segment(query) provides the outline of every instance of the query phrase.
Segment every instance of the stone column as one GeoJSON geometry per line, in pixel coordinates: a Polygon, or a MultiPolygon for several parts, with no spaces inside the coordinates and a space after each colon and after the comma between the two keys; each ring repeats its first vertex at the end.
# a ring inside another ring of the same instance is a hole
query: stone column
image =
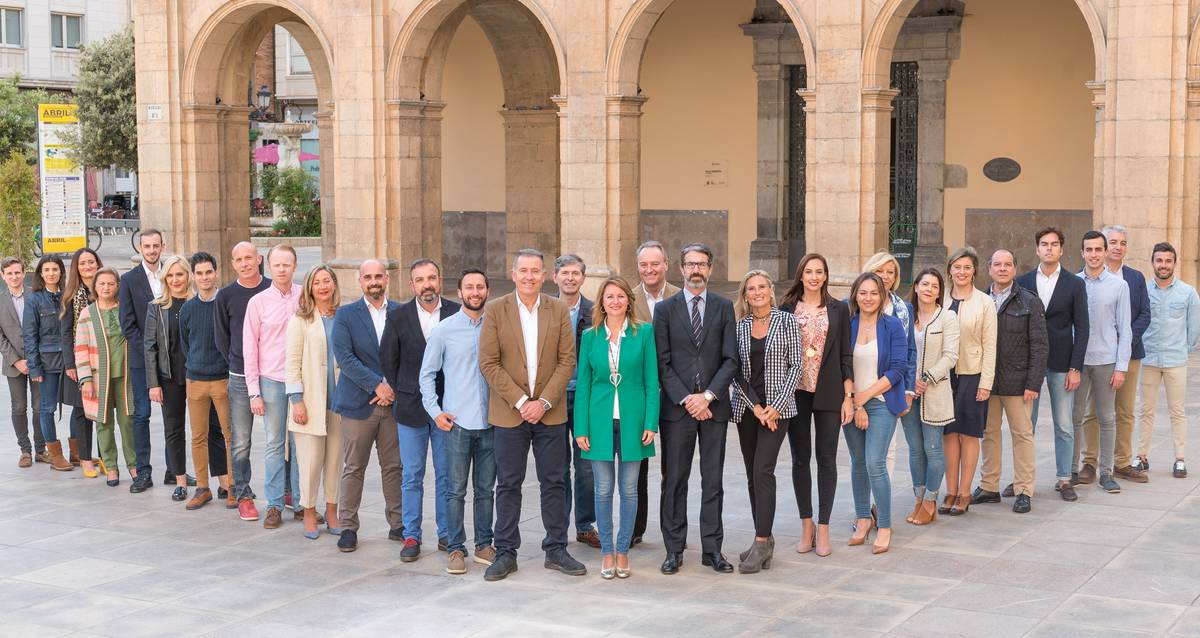
{"type": "Polygon", "coordinates": [[[1200,80],[1188,80],[1187,85],[1187,102],[1183,176],[1184,186],[1182,222],[1178,238],[1172,236],[1170,240],[1179,252],[1180,262],[1177,268],[1177,273],[1184,281],[1197,282],[1197,254],[1200,249],[1200,80]]]}
{"type": "Polygon", "coordinates": [[[943,268],[948,255],[944,242],[943,222],[944,216],[945,142],[946,132],[946,86],[950,65],[950,59],[920,60],[919,114],[918,127],[918,212],[917,243],[914,253],[913,272],[917,273],[927,267],[943,268]]]}
{"type": "Polygon", "coordinates": [[[757,112],[757,213],[756,217],[757,237],[751,243],[749,259],[750,269],[763,269],[777,280],[786,275],[787,243],[783,236],[783,221],[787,214],[789,153],[788,144],[788,80],[786,67],[781,64],[755,64],[754,69],[757,76],[758,107],[757,112]]]}
{"type": "Polygon", "coordinates": [[[557,255],[559,248],[559,208],[558,195],[559,173],[559,116],[556,110],[534,108],[519,110],[504,109],[500,111],[505,131],[506,222],[507,230],[507,250],[506,265],[517,250],[530,247],[540,250],[548,256],[557,255]]]}
{"type": "Polygon", "coordinates": [[[634,253],[639,242],[640,206],[640,131],[642,108],[648,98],[640,96],[609,96],[607,102],[608,125],[607,164],[607,236],[604,232],[605,220],[601,219],[597,234],[606,238],[609,266],[633,278],[636,272],[636,257],[634,253]]]}
{"type": "Polygon", "coordinates": [[[887,249],[889,241],[889,200],[890,136],[892,102],[899,93],[898,89],[866,88],[862,90],[862,138],[861,177],[862,191],[858,253],[858,263],[848,264],[849,268],[839,271],[855,273],[861,268],[861,261],[878,251],[887,249]]]}
{"type": "Polygon", "coordinates": [[[316,125],[318,129],[320,180],[321,235],[322,259],[326,260],[332,258],[336,250],[337,228],[335,206],[335,193],[333,176],[334,170],[334,102],[328,101],[321,104],[322,108],[315,113],[316,125]]]}
{"type": "Polygon", "coordinates": [[[388,102],[388,125],[390,136],[396,140],[396,178],[389,180],[389,224],[387,248],[389,256],[394,256],[399,264],[405,265],[422,256],[441,261],[441,121],[445,102],[393,100],[388,102]]]}

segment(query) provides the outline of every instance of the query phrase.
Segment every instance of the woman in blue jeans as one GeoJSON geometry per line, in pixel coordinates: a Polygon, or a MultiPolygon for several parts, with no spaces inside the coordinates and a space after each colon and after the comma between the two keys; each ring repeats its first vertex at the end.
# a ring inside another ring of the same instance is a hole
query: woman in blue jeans
{"type": "Polygon", "coordinates": [[[654,455],[653,443],[659,416],[659,384],[653,326],[639,320],[632,302],[634,297],[629,284],[620,277],[609,277],[602,286],[599,299],[594,308],[592,327],[583,333],[578,354],[578,373],[574,418],[575,435],[583,457],[591,462],[594,477],[597,523],[603,557],[601,576],[606,579],[626,578],[631,574],[628,557],[637,508],[637,483],[642,461],[654,455]],[[619,529],[614,542],[612,512],[614,483],[619,481],[619,529]]]}
{"type": "Polygon", "coordinates": [[[886,289],[879,276],[868,272],[859,276],[854,283],[848,302],[851,314],[851,339],[853,346],[854,395],[854,419],[842,427],[851,459],[851,481],[856,513],[855,531],[847,543],[852,546],[864,544],[872,528],[879,527],[872,553],[888,552],[891,539],[891,485],[886,466],[886,458],[898,417],[908,409],[906,398],[906,377],[912,364],[906,331],[898,319],[881,312],[886,289]],[[877,520],[872,519],[870,507],[872,495],[878,508],[877,520]]]}
{"type": "Polygon", "coordinates": [[[911,524],[924,525],[936,521],[938,495],[945,471],[945,459],[942,446],[944,426],[954,421],[954,403],[949,374],[958,360],[959,330],[957,315],[949,308],[942,308],[941,301],[945,285],[941,272],[931,267],[921,272],[914,281],[912,296],[913,320],[910,332],[916,345],[915,387],[909,392],[915,397],[910,411],[901,418],[909,451],[909,462],[916,505],[906,520],[911,524]]]}
{"type": "Polygon", "coordinates": [[[59,310],[61,302],[61,285],[65,270],[63,262],[57,255],[46,255],[39,260],[33,274],[32,294],[25,306],[22,321],[22,333],[30,380],[41,383],[40,405],[36,409],[39,424],[51,458],[51,466],[54,470],[69,471],[74,467],[63,454],[62,445],[57,436],[55,412],[59,399],[59,389],[63,374],[63,348],[59,310]]]}

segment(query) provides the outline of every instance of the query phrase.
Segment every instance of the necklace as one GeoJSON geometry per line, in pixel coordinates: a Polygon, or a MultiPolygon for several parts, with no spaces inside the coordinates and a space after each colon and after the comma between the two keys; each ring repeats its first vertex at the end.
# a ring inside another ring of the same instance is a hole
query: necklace
{"type": "Polygon", "coordinates": [[[622,376],[619,372],[620,348],[621,344],[619,336],[618,340],[614,343],[609,340],[608,355],[610,374],[609,378],[615,389],[619,386],[622,380],[622,376]]]}
{"type": "Polygon", "coordinates": [[[763,316],[759,316],[752,313],[751,315],[753,320],[758,322],[763,323],[767,322],[770,318],[770,312],[763,316]]]}

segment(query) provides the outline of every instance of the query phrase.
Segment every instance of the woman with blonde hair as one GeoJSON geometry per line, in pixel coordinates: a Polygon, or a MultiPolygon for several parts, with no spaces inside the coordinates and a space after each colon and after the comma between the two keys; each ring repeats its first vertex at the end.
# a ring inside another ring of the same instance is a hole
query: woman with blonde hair
{"type": "Polygon", "coordinates": [[[337,516],[337,491],[340,476],[343,444],[340,417],[332,411],[332,398],[339,371],[332,349],[332,324],[341,299],[337,277],[330,266],[321,263],[310,270],[303,283],[297,313],[289,320],[286,335],[285,383],[291,408],[289,412],[287,426],[294,439],[295,457],[292,462],[298,465],[305,538],[318,539],[321,519],[316,510],[316,501],[323,478],[324,484],[325,517],[327,529],[331,534],[340,535],[341,531],[337,516]]]}
{"type": "Polygon", "coordinates": [[[761,270],[752,270],[743,277],[735,303],[736,331],[740,368],[735,380],[731,420],[736,423],[745,467],[755,536],[752,546],[740,556],[739,573],[755,573],[770,567],[774,548],[773,527],[776,499],[776,479],[774,471],[780,449],[788,433],[789,422],[797,413],[795,392],[803,367],[803,350],[800,329],[792,314],[775,308],[774,286],[768,274],[761,270]]]}
{"type": "MultiPolygon", "coordinates": [[[[181,256],[171,256],[162,260],[158,273],[162,293],[148,304],[144,336],[144,351],[147,385],[150,401],[161,404],[164,424],[164,433],[169,471],[175,478],[176,486],[171,499],[178,502],[187,501],[187,464],[185,427],[187,406],[185,357],[180,332],[180,312],[184,303],[194,296],[188,264],[181,256]]],[[[188,509],[196,509],[212,498],[211,492],[204,492],[203,488],[196,491],[195,503],[188,502],[188,509]]]]}
{"type": "Polygon", "coordinates": [[[593,324],[581,336],[578,361],[578,373],[574,411],[574,432],[583,457],[591,462],[595,484],[594,497],[598,532],[601,540],[602,566],[600,573],[603,579],[628,578],[631,574],[628,556],[638,504],[637,484],[642,461],[654,456],[654,439],[658,430],[660,390],[654,328],[639,320],[631,287],[624,279],[613,275],[603,283],[593,311],[593,324]],[[614,537],[612,509],[614,485],[619,497],[619,526],[614,537]]]}

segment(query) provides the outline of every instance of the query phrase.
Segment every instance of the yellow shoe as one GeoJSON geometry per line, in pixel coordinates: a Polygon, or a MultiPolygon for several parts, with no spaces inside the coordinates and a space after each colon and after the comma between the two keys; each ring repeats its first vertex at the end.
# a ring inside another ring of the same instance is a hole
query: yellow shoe
{"type": "Polygon", "coordinates": [[[83,468],[83,473],[86,478],[95,478],[99,476],[99,474],[94,467],[89,468],[85,466],[83,468]]]}
{"type": "Polygon", "coordinates": [[[107,476],[108,471],[105,464],[102,459],[97,459],[96,462],[98,465],[98,474],[103,474],[107,476]]]}

